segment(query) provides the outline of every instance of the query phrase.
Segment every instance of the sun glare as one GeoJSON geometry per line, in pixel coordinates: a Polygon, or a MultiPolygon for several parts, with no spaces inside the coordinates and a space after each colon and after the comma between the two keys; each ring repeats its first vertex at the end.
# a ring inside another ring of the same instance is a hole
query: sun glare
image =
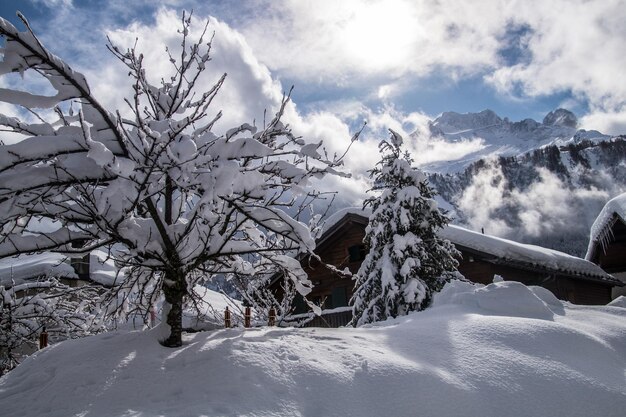
{"type": "Polygon", "coordinates": [[[345,28],[345,39],[349,53],[359,59],[364,61],[365,65],[372,67],[380,67],[391,61],[396,63],[407,58],[413,35],[417,26],[416,22],[412,18],[410,8],[401,3],[393,4],[382,2],[377,2],[364,5],[354,12],[352,17],[345,28]]]}

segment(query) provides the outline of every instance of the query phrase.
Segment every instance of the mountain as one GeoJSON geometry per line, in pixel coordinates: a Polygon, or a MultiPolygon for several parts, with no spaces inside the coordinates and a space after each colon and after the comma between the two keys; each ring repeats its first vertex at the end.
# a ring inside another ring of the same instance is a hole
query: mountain
{"type": "Polygon", "coordinates": [[[441,138],[452,144],[463,142],[474,141],[478,149],[454,161],[440,161],[426,165],[422,168],[431,172],[449,173],[461,171],[480,159],[496,156],[516,156],[549,145],[564,146],[572,143],[576,144],[584,141],[601,142],[611,138],[595,130],[588,131],[581,129],[577,129],[578,121],[573,113],[564,109],[557,109],[547,114],[541,123],[531,119],[526,119],[516,122],[512,122],[507,118],[501,118],[491,110],[485,110],[479,113],[460,114],[455,112],[445,112],[428,125],[432,137],[441,138]]]}
{"type": "Polygon", "coordinates": [[[541,123],[531,119],[514,122],[500,117],[491,110],[466,114],[447,112],[428,124],[431,136],[452,144],[469,141],[479,144],[474,151],[456,160],[435,162],[422,167],[429,175],[431,183],[437,188],[446,206],[451,207],[454,222],[476,230],[484,229],[488,233],[528,243],[541,245],[580,256],[584,255],[587,246],[590,226],[604,204],[611,198],[626,191],[626,136],[609,136],[594,130],[589,131],[577,129],[578,123],[576,116],[568,110],[558,109],[547,114],[541,123]]]}

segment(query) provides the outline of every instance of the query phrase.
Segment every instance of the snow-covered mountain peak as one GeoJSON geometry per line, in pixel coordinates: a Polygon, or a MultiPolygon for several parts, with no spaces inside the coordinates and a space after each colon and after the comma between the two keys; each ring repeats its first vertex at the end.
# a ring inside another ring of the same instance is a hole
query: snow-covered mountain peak
{"type": "Polygon", "coordinates": [[[561,108],[555,110],[548,113],[543,120],[543,125],[554,126],[563,126],[572,128],[576,128],[578,124],[578,119],[571,111],[561,108]]]}
{"type": "Polygon", "coordinates": [[[571,111],[560,108],[548,113],[541,123],[529,118],[519,121],[511,121],[507,118],[502,118],[491,110],[484,110],[478,113],[467,113],[445,112],[429,123],[430,135],[435,138],[470,149],[469,153],[462,154],[459,159],[453,160],[447,159],[430,163],[423,168],[432,172],[458,172],[477,160],[493,156],[514,156],[551,145],[563,146],[585,140],[596,142],[609,139],[609,136],[596,131],[580,131],[576,129],[578,122],[577,118],[571,111]],[[472,143],[471,147],[466,145],[472,143]]]}
{"type": "Polygon", "coordinates": [[[455,112],[445,112],[440,116],[430,123],[431,131],[436,131],[437,133],[446,134],[455,133],[498,125],[502,125],[503,121],[496,113],[488,109],[477,113],[467,113],[463,114],[455,112]]]}

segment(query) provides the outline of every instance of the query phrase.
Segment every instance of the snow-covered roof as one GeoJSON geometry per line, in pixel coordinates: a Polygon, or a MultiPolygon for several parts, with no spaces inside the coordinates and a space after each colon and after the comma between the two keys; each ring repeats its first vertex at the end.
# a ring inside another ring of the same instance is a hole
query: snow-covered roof
{"type": "Polygon", "coordinates": [[[595,249],[598,243],[604,241],[608,236],[610,229],[618,218],[619,219],[626,224],[626,193],[624,193],[607,202],[594,222],[590,230],[590,239],[585,259],[591,260],[594,255],[595,249]]]}
{"type": "MultiPolygon", "coordinates": [[[[588,277],[614,282],[613,278],[598,266],[587,260],[554,250],[534,245],[520,243],[506,239],[479,233],[454,225],[449,225],[440,232],[441,237],[449,240],[456,245],[491,255],[505,262],[509,261],[535,268],[540,268],[550,271],[567,273],[575,276],[588,277]]],[[[357,207],[350,207],[338,211],[327,219],[323,229],[322,237],[330,231],[348,215],[355,215],[368,219],[369,212],[357,207]]]]}
{"type": "MultiPolygon", "coordinates": [[[[93,250],[90,255],[90,279],[95,282],[107,286],[112,286],[115,284],[118,273],[118,268],[114,265],[114,261],[108,255],[105,251],[99,250],[93,250]]],[[[117,282],[119,282],[124,273],[120,273],[120,278],[117,278],[117,282]]]]}
{"type": "Polygon", "coordinates": [[[449,225],[440,232],[440,236],[449,240],[456,245],[492,255],[504,262],[512,262],[557,272],[565,272],[572,275],[592,277],[610,281],[615,280],[598,266],[591,262],[562,252],[534,245],[525,244],[494,236],[486,235],[453,225],[449,225]]]}
{"type": "Polygon", "coordinates": [[[324,234],[325,235],[348,216],[351,215],[355,215],[363,218],[367,222],[371,212],[370,210],[365,210],[359,207],[347,207],[339,210],[334,213],[326,219],[323,225],[320,237],[324,239],[324,234]]]}
{"type": "MultiPolygon", "coordinates": [[[[7,286],[18,285],[26,281],[45,276],[52,276],[58,278],[77,279],[79,278],[74,269],[70,263],[70,257],[65,254],[48,252],[44,253],[20,256],[0,259],[0,285],[7,286]]],[[[96,250],[90,253],[90,271],[89,278],[95,282],[107,286],[111,286],[114,284],[117,271],[112,259],[108,258],[106,253],[100,250],[96,250]]]]}
{"type": "Polygon", "coordinates": [[[30,279],[45,276],[49,276],[69,278],[78,278],[73,268],[69,263],[69,259],[66,255],[55,253],[40,253],[42,254],[22,255],[15,257],[0,259],[0,285],[9,286],[18,285],[30,279]]]}

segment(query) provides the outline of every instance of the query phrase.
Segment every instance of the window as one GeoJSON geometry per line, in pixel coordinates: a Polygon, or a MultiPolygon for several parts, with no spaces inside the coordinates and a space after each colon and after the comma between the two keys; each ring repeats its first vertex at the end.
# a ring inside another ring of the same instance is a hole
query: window
{"type": "Polygon", "coordinates": [[[351,262],[356,262],[364,260],[365,258],[366,253],[364,245],[360,244],[361,245],[355,245],[351,246],[348,248],[349,260],[351,262]]]}
{"type": "Polygon", "coordinates": [[[308,307],[303,297],[298,293],[297,293],[294,298],[293,303],[294,308],[293,310],[293,314],[298,314],[305,313],[308,311],[308,307]]]}
{"type": "Polygon", "coordinates": [[[344,287],[336,287],[332,289],[332,308],[347,306],[348,304],[346,288],[344,287]]]}
{"type": "Polygon", "coordinates": [[[80,279],[88,279],[90,272],[90,255],[88,254],[80,258],[73,258],[75,257],[70,258],[70,262],[76,273],[80,279]]]}

